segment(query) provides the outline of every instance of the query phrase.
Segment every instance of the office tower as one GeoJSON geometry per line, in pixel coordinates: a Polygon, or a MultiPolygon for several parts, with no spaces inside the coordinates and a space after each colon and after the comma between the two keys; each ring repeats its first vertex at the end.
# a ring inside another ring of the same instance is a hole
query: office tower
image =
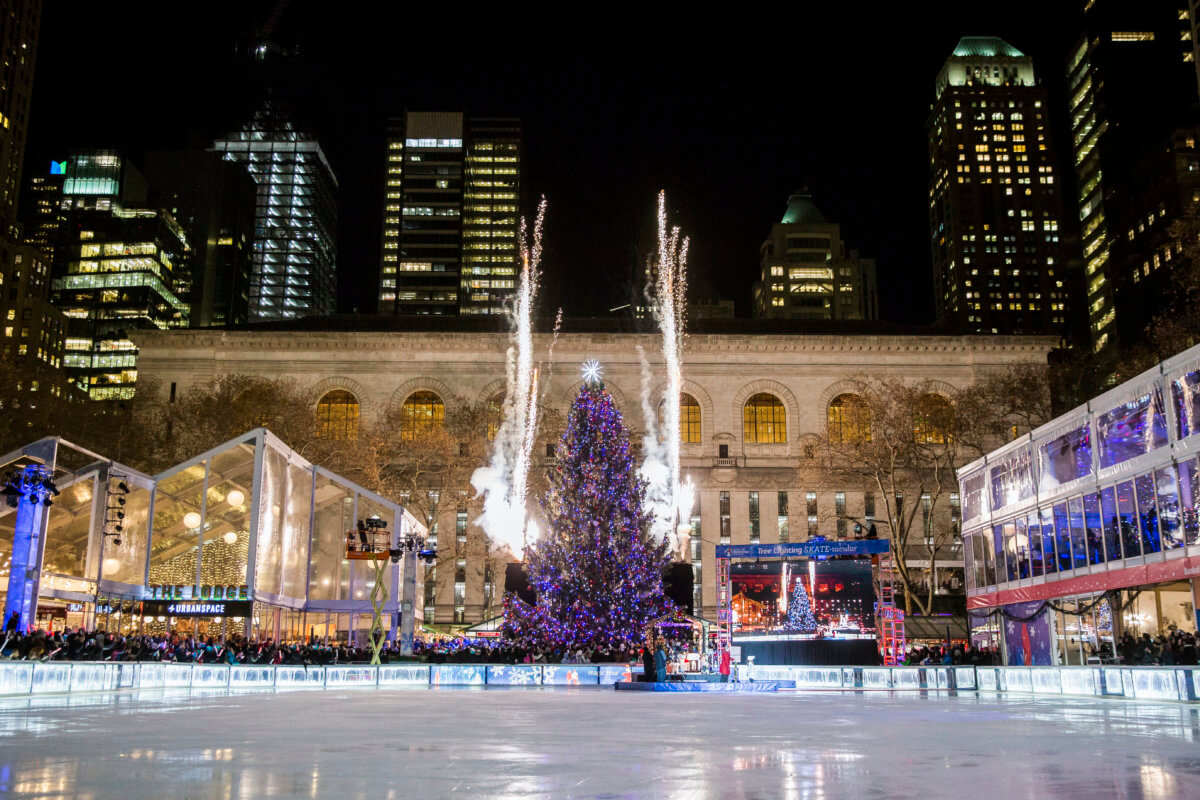
{"type": "Polygon", "coordinates": [[[1080,222],[1091,346],[1103,363],[1111,363],[1122,345],[1137,343],[1150,316],[1160,306],[1142,283],[1144,263],[1164,258],[1165,230],[1178,211],[1174,172],[1173,137],[1192,120],[1197,93],[1191,26],[1186,2],[1125,2],[1121,0],[1095,0],[1084,5],[1081,34],[1067,61],[1067,82],[1074,163],[1078,177],[1077,206],[1080,222]],[[1134,289],[1134,275],[1138,275],[1139,287],[1134,289]]]}
{"type": "Polygon", "coordinates": [[[38,248],[51,257],[58,230],[65,218],[62,206],[62,189],[65,176],[66,162],[55,160],[50,163],[48,172],[33,176],[28,182],[22,197],[22,230],[24,243],[38,248]]]}
{"type": "Polygon", "coordinates": [[[49,302],[50,262],[43,250],[29,245],[6,242],[0,245],[4,262],[10,266],[0,275],[4,299],[0,301],[0,325],[3,329],[3,337],[0,341],[0,358],[10,360],[57,369],[62,367],[67,323],[65,316],[49,302]]]}
{"type": "Polygon", "coordinates": [[[55,255],[52,301],[68,318],[64,364],[69,380],[96,400],[129,399],[135,390],[137,349],[128,338],[129,330],[187,327],[189,306],[180,298],[191,290],[191,252],[183,229],[167,211],[146,204],[147,186],[141,174],[115,151],[90,151],[71,154],[67,163],[62,202],[67,217],[59,232],[55,255]]]}
{"type": "Polygon", "coordinates": [[[519,119],[470,117],[460,112],[409,112],[389,125],[386,147],[386,175],[379,313],[399,315],[467,315],[501,313],[516,284],[522,132],[519,119]]]}
{"type": "Polygon", "coordinates": [[[193,150],[151,152],[146,155],[144,170],[159,205],[165,208],[182,226],[193,249],[191,293],[181,299],[189,304],[191,327],[220,327],[246,324],[249,319],[257,186],[244,165],[226,160],[218,153],[193,150]]]}
{"type": "Polygon", "coordinates": [[[36,402],[35,391],[58,394],[65,388],[60,382],[66,319],[50,302],[50,266],[46,248],[26,246],[18,239],[17,212],[29,117],[31,92],[42,8],[41,0],[9,0],[0,3],[0,52],[4,66],[4,80],[0,82],[0,334],[0,359],[20,371],[11,374],[0,400],[6,409],[15,409],[23,402],[36,402]]]}
{"type": "Polygon", "coordinates": [[[36,53],[42,9],[41,0],[7,0],[0,4],[0,51],[3,57],[3,79],[0,83],[0,218],[3,222],[5,231],[10,230],[17,214],[19,190],[24,159],[36,53]]]}
{"type": "Polygon", "coordinates": [[[299,129],[287,109],[268,100],[243,129],[215,142],[212,148],[226,159],[245,164],[257,185],[256,217],[250,297],[250,318],[255,321],[331,315],[336,308],[336,275],[337,181],[324,153],[312,133],[299,129]]]}
{"type": "Polygon", "coordinates": [[[928,125],[930,154],[930,226],[936,308],[941,324],[972,333],[1070,335],[1070,281],[1060,233],[1064,205],[1055,173],[1054,150],[1049,128],[1047,92],[1036,81],[1032,59],[995,37],[964,37],[944,64],[935,81],[936,98],[928,125]]]}
{"type": "Polygon", "coordinates": [[[760,279],[753,285],[754,316],[765,319],[832,320],[878,320],[878,303],[874,260],[860,257],[856,250],[847,251],[839,224],[827,221],[806,191],[798,191],[789,198],[787,208],[780,222],[773,224],[766,240],[760,248],[760,279]]]}

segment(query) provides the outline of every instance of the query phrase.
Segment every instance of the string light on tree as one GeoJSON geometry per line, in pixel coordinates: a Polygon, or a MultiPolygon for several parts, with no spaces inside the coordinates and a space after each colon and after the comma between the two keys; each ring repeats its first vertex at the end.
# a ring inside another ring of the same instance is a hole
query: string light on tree
{"type": "Polygon", "coordinates": [[[558,449],[558,462],[550,477],[551,487],[542,504],[548,525],[545,534],[525,551],[529,579],[538,596],[534,606],[508,595],[505,601],[505,635],[527,646],[554,649],[590,648],[611,652],[629,648],[642,640],[647,624],[670,610],[661,579],[669,559],[667,541],[656,542],[650,532],[651,516],[643,506],[646,484],[636,473],[627,430],[610,394],[605,390],[598,362],[585,364],[586,380],[570,408],[567,427],[558,449]]]}
{"type": "Polygon", "coordinates": [[[813,613],[809,595],[804,586],[803,576],[797,576],[794,589],[789,603],[787,629],[805,632],[813,632],[817,630],[818,624],[813,613]]]}

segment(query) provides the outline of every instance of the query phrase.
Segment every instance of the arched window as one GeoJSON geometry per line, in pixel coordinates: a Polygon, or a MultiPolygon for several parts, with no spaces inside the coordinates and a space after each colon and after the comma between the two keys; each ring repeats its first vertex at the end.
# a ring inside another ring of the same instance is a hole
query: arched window
{"type": "Polygon", "coordinates": [[[851,444],[871,441],[871,434],[869,408],[861,396],[845,393],[837,396],[831,401],[827,409],[827,423],[829,439],[833,444],[851,444]]]}
{"type": "Polygon", "coordinates": [[[748,399],[743,409],[744,442],[749,443],[787,443],[786,420],[786,411],[781,401],[773,395],[766,393],[758,393],[748,399]]]}
{"type": "Polygon", "coordinates": [[[922,444],[945,444],[951,439],[954,423],[954,413],[950,402],[945,398],[936,394],[926,394],[917,400],[914,410],[913,428],[915,441],[922,444]]]}
{"type": "Polygon", "coordinates": [[[432,431],[443,426],[445,409],[441,398],[435,393],[428,391],[418,391],[409,396],[403,404],[401,415],[401,428],[402,438],[410,440],[415,438],[418,434],[432,431]]]}
{"type": "Polygon", "coordinates": [[[360,413],[360,405],[354,394],[344,390],[333,390],[328,392],[318,400],[316,413],[317,421],[317,435],[322,438],[341,440],[352,440],[357,438],[360,413]]]}
{"type": "Polygon", "coordinates": [[[488,441],[493,441],[500,431],[503,419],[503,405],[505,397],[503,393],[493,396],[488,402],[485,410],[486,416],[486,433],[488,441]]]}
{"type": "MultiPolygon", "coordinates": [[[[681,393],[680,398],[680,442],[687,444],[701,442],[701,410],[698,401],[689,394],[681,393]]],[[[663,430],[665,423],[665,400],[659,404],[658,415],[659,432],[663,430]]]]}

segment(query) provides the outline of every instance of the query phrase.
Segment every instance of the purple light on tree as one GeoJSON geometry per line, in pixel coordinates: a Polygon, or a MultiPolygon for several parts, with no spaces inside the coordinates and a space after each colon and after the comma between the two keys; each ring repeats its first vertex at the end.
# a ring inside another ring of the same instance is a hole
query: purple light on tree
{"type": "Polygon", "coordinates": [[[650,533],[652,518],[644,509],[645,481],[640,478],[630,450],[628,431],[596,367],[591,368],[570,410],[567,427],[558,449],[558,464],[551,476],[551,487],[542,503],[548,525],[545,534],[525,551],[527,572],[538,599],[532,606],[513,596],[506,599],[505,635],[528,645],[550,648],[622,649],[643,641],[646,623],[671,609],[661,581],[669,559],[667,541],[655,544],[650,533]]]}

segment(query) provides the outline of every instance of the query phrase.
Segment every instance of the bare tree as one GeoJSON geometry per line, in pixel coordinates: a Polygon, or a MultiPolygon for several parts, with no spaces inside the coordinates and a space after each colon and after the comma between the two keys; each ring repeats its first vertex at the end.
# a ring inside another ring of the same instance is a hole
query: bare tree
{"type": "Polygon", "coordinates": [[[825,485],[858,485],[875,495],[875,521],[852,517],[846,518],[868,529],[874,523],[889,540],[908,609],[927,614],[932,610],[936,581],[926,579],[939,554],[949,550],[957,533],[941,510],[949,507],[950,495],[958,490],[954,472],[960,461],[960,440],[956,435],[952,399],[939,394],[929,382],[910,383],[897,378],[880,378],[860,374],[849,379],[849,387],[830,413],[827,428],[803,469],[825,485]],[[929,567],[910,566],[910,561],[925,561],[929,567]]]}

